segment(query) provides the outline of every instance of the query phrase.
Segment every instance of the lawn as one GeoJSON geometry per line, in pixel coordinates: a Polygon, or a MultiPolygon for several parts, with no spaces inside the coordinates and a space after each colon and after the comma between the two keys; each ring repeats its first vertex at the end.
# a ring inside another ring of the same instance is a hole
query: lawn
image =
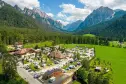
{"type": "Polygon", "coordinates": [[[33,48],[37,45],[39,46],[37,47],[42,47],[46,45],[47,46],[52,46],[52,42],[50,41],[46,41],[46,42],[34,43],[29,43],[24,45],[24,48],[33,48]]]}
{"type": "Polygon", "coordinates": [[[95,35],[91,34],[85,34],[82,36],[89,37],[97,37],[95,35]]]}
{"type": "Polygon", "coordinates": [[[66,45],[61,45],[67,48],[72,48],[76,46],[84,46],[91,47],[95,47],[96,53],[96,57],[101,58],[99,59],[111,62],[113,71],[114,84],[126,84],[126,79],[125,81],[126,75],[126,66],[125,68],[126,64],[125,61],[126,63],[126,49],[120,48],[111,47],[101,46],[92,45],[82,44],[78,45],[80,44],[68,44],[70,45],[64,44],[66,45]]]}
{"type": "Polygon", "coordinates": [[[29,66],[31,70],[35,71],[39,71],[41,69],[38,68],[37,70],[34,65],[35,64],[30,64],[30,66],[29,66]]]}

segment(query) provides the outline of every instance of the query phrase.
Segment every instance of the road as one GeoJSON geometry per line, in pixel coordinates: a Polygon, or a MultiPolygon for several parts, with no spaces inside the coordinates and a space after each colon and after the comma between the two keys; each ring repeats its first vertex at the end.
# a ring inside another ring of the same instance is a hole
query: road
{"type": "Polygon", "coordinates": [[[17,66],[17,71],[19,75],[23,78],[30,84],[43,84],[41,83],[36,79],[34,79],[32,75],[23,68],[20,68],[21,66],[21,64],[19,68],[19,66],[17,66]]]}

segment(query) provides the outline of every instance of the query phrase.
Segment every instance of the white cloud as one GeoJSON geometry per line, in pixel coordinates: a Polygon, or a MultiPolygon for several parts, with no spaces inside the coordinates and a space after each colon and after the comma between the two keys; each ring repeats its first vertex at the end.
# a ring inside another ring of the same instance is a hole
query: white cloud
{"type": "Polygon", "coordinates": [[[91,10],[95,9],[101,6],[105,6],[113,9],[121,9],[126,10],[126,5],[125,7],[126,3],[126,0],[94,0],[96,1],[92,0],[77,0],[80,2],[84,4],[86,9],[87,7],[90,11],[91,10]]]}
{"type": "Polygon", "coordinates": [[[84,8],[77,8],[75,5],[71,4],[61,4],[59,7],[63,9],[63,10],[58,13],[57,16],[61,18],[61,20],[69,22],[73,22],[77,20],[83,20],[95,9],[99,8],[101,6],[108,7],[112,9],[121,9],[126,10],[126,0],[77,0],[81,3],[84,4],[84,8]]]}
{"type": "Polygon", "coordinates": [[[37,0],[2,0],[6,2],[8,2],[6,3],[13,5],[11,6],[17,5],[21,8],[24,9],[22,8],[26,7],[31,9],[35,7],[40,7],[40,2],[37,0]]]}
{"type": "Polygon", "coordinates": [[[79,20],[84,20],[87,16],[87,15],[91,13],[91,11],[85,8],[86,9],[82,8],[76,8],[76,6],[72,4],[61,4],[59,7],[63,9],[62,11],[57,14],[58,18],[59,18],[64,22],[68,23],[69,21],[69,23],[72,22],[79,20]]]}
{"type": "Polygon", "coordinates": [[[60,12],[56,15],[60,18],[63,18],[68,17],[66,15],[61,12],[60,12]]]}
{"type": "Polygon", "coordinates": [[[48,16],[53,17],[55,16],[51,13],[46,13],[48,16]]]}
{"type": "Polygon", "coordinates": [[[68,23],[69,25],[69,22],[61,20],[56,20],[58,21],[64,25],[65,27],[68,23]]]}

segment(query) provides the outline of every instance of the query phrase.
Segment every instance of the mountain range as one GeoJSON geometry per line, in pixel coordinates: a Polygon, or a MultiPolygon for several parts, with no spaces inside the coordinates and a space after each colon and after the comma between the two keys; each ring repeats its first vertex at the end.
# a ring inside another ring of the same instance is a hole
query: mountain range
{"type": "Polygon", "coordinates": [[[82,20],[78,20],[78,21],[72,23],[65,26],[64,25],[64,29],[68,31],[72,31],[76,30],[83,21],[82,20]]]}
{"type": "MultiPolygon", "coordinates": [[[[110,14],[109,16],[113,16],[108,19],[107,18],[100,22],[95,23],[97,24],[90,25],[86,27],[84,26],[80,28],[79,26],[78,30],[75,31],[75,33],[80,34],[86,34],[88,33],[97,35],[107,37],[124,37],[126,34],[125,27],[126,29],[124,22],[125,24],[126,19],[125,21],[126,18],[124,18],[126,15],[126,11],[122,10],[117,9],[119,10],[112,10],[114,14],[110,14]],[[119,33],[121,32],[123,31],[123,33],[119,33]],[[117,23],[118,21],[118,25],[117,23]]],[[[89,19],[89,16],[101,13],[102,12],[97,12],[96,14],[96,12],[92,12],[86,19],[89,19]]],[[[108,9],[109,8],[103,7],[101,8],[104,9],[102,8],[106,9],[104,10],[105,12],[107,8],[108,9]]],[[[83,22],[81,23],[87,23],[85,22],[86,20],[83,22]]],[[[94,18],[92,18],[96,20],[94,16],[94,18]]],[[[88,24],[90,24],[89,22],[88,24]]]]}
{"type": "Polygon", "coordinates": [[[16,5],[14,7],[8,4],[1,0],[0,1],[0,25],[9,26],[17,27],[22,28],[40,28],[45,32],[51,31],[52,32],[57,31],[68,32],[72,32],[75,34],[80,34],[78,35],[85,34],[93,34],[106,37],[119,37],[123,38],[126,34],[125,27],[126,29],[125,21],[126,23],[126,11],[118,9],[117,10],[113,10],[107,7],[104,7],[102,6],[95,10],[90,14],[88,15],[84,21],[80,20],[77,21],[72,23],[65,26],[63,26],[60,22],[55,20],[51,17],[49,16],[44,12],[37,8],[30,9],[26,8],[23,9],[23,10],[16,5]]]}
{"type": "Polygon", "coordinates": [[[43,13],[40,9],[36,8],[31,9],[25,8],[23,10],[16,5],[14,7],[8,4],[1,0],[0,1],[0,23],[1,25],[12,26],[16,27],[29,28],[43,28],[45,30],[51,30],[49,31],[55,30],[53,31],[57,30],[56,31],[58,30],[59,31],[63,26],[60,22],[53,19],[44,12],[43,13]]]}

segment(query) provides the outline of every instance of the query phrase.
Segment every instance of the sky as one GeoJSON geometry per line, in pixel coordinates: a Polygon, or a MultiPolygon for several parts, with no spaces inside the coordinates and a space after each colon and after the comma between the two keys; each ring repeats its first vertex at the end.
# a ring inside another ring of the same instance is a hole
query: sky
{"type": "Polygon", "coordinates": [[[23,9],[25,7],[32,9],[35,7],[36,7],[47,13],[47,14],[56,20],[60,21],[62,24],[66,25],[70,23],[74,22],[78,20],[83,20],[95,9],[99,8],[101,6],[110,7],[108,8],[115,9],[119,9],[126,10],[126,0],[4,0],[2,1],[8,2],[6,3],[13,5],[11,6],[17,5],[21,8],[23,9]]]}

